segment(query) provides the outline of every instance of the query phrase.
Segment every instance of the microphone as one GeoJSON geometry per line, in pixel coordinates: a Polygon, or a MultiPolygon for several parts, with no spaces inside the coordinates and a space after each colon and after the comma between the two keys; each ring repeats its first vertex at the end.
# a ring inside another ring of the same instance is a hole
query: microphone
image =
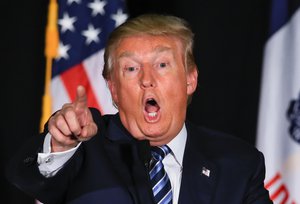
{"type": "Polygon", "coordinates": [[[142,161],[148,170],[149,167],[149,164],[151,159],[151,155],[150,144],[148,140],[140,140],[142,141],[138,141],[137,149],[138,151],[139,156],[142,161]]]}

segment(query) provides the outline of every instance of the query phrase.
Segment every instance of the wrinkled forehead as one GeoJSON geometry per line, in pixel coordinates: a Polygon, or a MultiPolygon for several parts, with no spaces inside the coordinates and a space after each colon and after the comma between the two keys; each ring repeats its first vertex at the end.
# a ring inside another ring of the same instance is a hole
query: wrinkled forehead
{"type": "Polygon", "coordinates": [[[141,54],[145,57],[153,57],[161,55],[165,55],[174,56],[174,49],[170,48],[172,47],[162,45],[158,45],[158,46],[153,47],[153,49],[149,50],[144,50],[146,51],[140,50],[123,50],[119,53],[118,53],[116,57],[118,61],[119,60],[123,58],[133,58],[137,57],[141,54]]]}
{"type": "Polygon", "coordinates": [[[135,36],[132,36],[121,39],[118,44],[114,50],[114,57],[118,59],[124,57],[131,57],[138,54],[144,55],[151,54],[159,54],[164,53],[168,54],[179,55],[183,54],[182,51],[182,45],[181,41],[177,38],[172,36],[164,36],[158,35],[160,36],[146,35],[139,35],[135,36]]]}

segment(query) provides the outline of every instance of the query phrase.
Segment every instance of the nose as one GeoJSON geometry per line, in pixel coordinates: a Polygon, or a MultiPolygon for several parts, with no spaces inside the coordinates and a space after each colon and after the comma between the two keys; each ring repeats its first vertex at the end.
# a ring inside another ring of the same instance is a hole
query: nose
{"type": "Polygon", "coordinates": [[[141,79],[141,87],[145,89],[146,88],[152,88],[156,87],[156,80],[151,68],[147,69],[148,68],[144,68],[142,72],[141,79]]]}

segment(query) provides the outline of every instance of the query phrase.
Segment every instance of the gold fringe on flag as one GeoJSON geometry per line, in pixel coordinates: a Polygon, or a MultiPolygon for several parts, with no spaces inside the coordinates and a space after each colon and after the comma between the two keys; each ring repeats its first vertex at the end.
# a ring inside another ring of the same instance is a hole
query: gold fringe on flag
{"type": "Polygon", "coordinates": [[[51,81],[52,63],[53,59],[57,56],[58,52],[59,41],[59,37],[57,25],[58,13],[58,6],[56,0],[50,0],[48,8],[48,21],[46,29],[45,42],[45,49],[46,63],[45,80],[44,93],[42,101],[43,102],[42,107],[42,116],[40,122],[40,131],[44,131],[43,130],[44,125],[50,116],[52,112],[51,108],[52,106],[51,91],[51,81]]]}

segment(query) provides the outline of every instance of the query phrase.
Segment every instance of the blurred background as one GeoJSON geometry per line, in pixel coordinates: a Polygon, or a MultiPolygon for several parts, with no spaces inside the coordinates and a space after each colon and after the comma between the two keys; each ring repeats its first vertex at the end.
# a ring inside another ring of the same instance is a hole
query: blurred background
{"type": "MultiPolygon", "coordinates": [[[[263,54],[264,45],[267,39],[270,4],[270,0],[135,0],[127,0],[127,6],[129,17],[151,12],[176,15],[184,18],[190,22],[195,34],[195,55],[199,70],[199,82],[197,91],[193,97],[193,101],[188,110],[188,119],[197,124],[232,134],[251,144],[255,145],[263,54]]],[[[28,197],[8,184],[3,176],[6,163],[13,154],[29,136],[38,134],[45,74],[44,40],[47,15],[48,0],[41,0],[37,1],[30,0],[26,1],[2,1],[3,9],[1,13],[2,40],[1,44],[2,52],[1,66],[2,70],[1,79],[1,113],[2,118],[0,134],[2,138],[0,152],[0,169],[1,203],[34,203],[33,199],[28,197]]]]}

